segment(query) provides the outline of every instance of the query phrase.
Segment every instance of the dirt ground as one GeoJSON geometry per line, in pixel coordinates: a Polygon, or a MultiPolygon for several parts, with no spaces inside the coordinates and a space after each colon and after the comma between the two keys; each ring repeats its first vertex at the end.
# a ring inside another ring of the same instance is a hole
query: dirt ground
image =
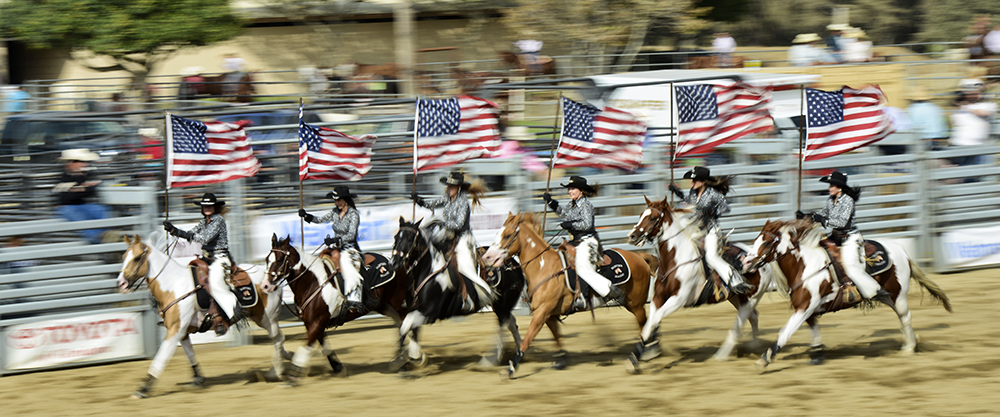
{"type": "MultiPolygon", "coordinates": [[[[731,360],[720,362],[711,359],[736,314],[732,306],[720,305],[684,310],[664,320],[661,327],[664,355],[646,364],[642,375],[628,375],[623,360],[638,336],[635,321],[624,309],[598,309],[595,324],[587,314],[572,315],[563,324],[571,366],[561,371],[549,368],[550,354],[556,350],[550,334],[544,330],[529,351],[516,380],[500,381],[497,368],[481,368],[473,365],[493,343],[495,317],[490,313],[425,326],[421,338],[430,362],[425,369],[404,374],[389,374],[386,366],[394,350],[395,330],[388,319],[363,320],[332,331],[329,342],[348,367],[349,377],[332,377],[324,357],[313,356],[311,375],[299,387],[287,388],[278,383],[256,382],[256,374],[268,370],[271,347],[261,333],[250,346],[199,345],[195,348],[209,382],[207,389],[188,386],[191,375],[186,358],[179,348],[148,400],[130,400],[149,364],[148,360],[0,377],[0,403],[5,416],[43,415],[160,416],[233,413],[270,416],[381,415],[437,416],[442,415],[629,415],[791,415],[822,414],[951,416],[958,415],[996,415],[1000,402],[1000,316],[997,304],[1000,288],[997,269],[930,277],[947,291],[956,313],[950,314],[917,289],[910,294],[914,327],[920,339],[917,355],[899,355],[902,339],[896,315],[884,307],[868,314],[855,310],[828,315],[821,322],[828,362],[811,366],[806,351],[811,332],[801,328],[767,371],[761,374],[753,365],[791,314],[786,300],[774,294],[761,303],[761,345],[754,345],[746,335],[731,360]]],[[[294,351],[303,341],[301,326],[287,328],[287,349],[294,351]]],[[[530,316],[518,317],[522,334],[526,331],[530,316]]]]}

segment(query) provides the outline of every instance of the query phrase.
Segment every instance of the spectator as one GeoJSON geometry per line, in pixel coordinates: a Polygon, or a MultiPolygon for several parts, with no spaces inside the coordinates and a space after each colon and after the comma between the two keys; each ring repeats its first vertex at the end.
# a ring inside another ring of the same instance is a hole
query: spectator
{"type": "Polygon", "coordinates": [[[910,95],[910,106],[906,108],[906,112],[909,116],[911,129],[933,151],[944,149],[948,139],[948,126],[945,122],[944,112],[939,105],[930,102],[934,98],[925,87],[916,87],[910,95]]]}
{"type": "Polygon", "coordinates": [[[861,28],[852,28],[841,36],[841,50],[843,61],[855,63],[872,61],[872,43],[867,37],[866,33],[861,28]]]}
{"type": "MultiPolygon", "coordinates": [[[[96,196],[96,186],[101,182],[94,179],[88,167],[89,163],[99,159],[98,155],[86,149],[69,149],[63,151],[59,159],[64,162],[64,171],[58,183],[53,190],[57,195],[58,201],[58,212],[63,218],[69,221],[94,220],[107,218],[107,207],[90,201],[96,196]]],[[[101,243],[105,229],[85,229],[80,231],[81,236],[90,243],[94,244],[101,243]]]]}
{"type": "Polygon", "coordinates": [[[524,39],[513,43],[521,52],[529,72],[534,73],[542,73],[540,52],[543,46],[543,41],[541,41],[530,39],[524,39]]]}
{"type": "Polygon", "coordinates": [[[731,66],[731,55],[736,49],[736,43],[733,37],[727,32],[720,32],[715,34],[715,37],[712,43],[712,48],[713,54],[715,54],[718,67],[727,68],[731,66]]]}
{"type": "Polygon", "coordinates": [[[831,24],[826,27],[829,33],[826,39],[826,47],[829,52],[836,62],[843,62],[842,55],[842,40],[845,32],[852,28],[846,24],[831,24]]]}
{"type": "MultiPolygon", "coordinates": [[[[997,110],[996,103],[987,102],[982,100],[982,93],[979,88],[967,88],[959,92],[954,103],[958,109],[951,116],[952,133],[949,139],[949,145],[956,147],[981,145],[985,143],[989,136],[991,128],[991,121],[997,110]]],[[[952,163],[959,166],[964,166],[980,164],[982,159],[980,155],[965,156],[953,158],[952,163]]],[[[964,183],[977,182],[978,178],[971,177],[963,179],[964,183]]]]}
{"type": "Polygon", "coordinates": [[[1000,24],[998,24],[987,34],[983,37],[983,46],[987,55],[1000,55],[1000,24]]]}
{"type": "Polygon", "coordinates": [[[798,34],[793,41],[793,45],[788,52],[788,59],[793,66],[809,66],[819,64],[830,63],[835,61],[831,55],[825,51],[816,47],[816,43],[822,40],[816,33],[798,34]]]}
{"type": "Polygon", "coordinates": [[[982,16],[978,16],[974,18],[973,23],[970,29],[970,34],[964,38],[964,46],[968,51],[971,59],[982,59],[985,55],[984,40],[986,35],[988,34],[988,17],[982,16]]]}
{"type": "Polygon", "coordinates": [[[245,60],[237,55],[235,52],[230,52],[224,55],[222,67],[226,74],[223,79],[223,90],[222,92],[224,96],[234,96],[238,94],[239,82],[243,79],[246,69],[247,64],[245,60]]]}
{"type": "Polygon", "coordinates": [[[23,112],[27,110],[28,101],[32,96],[24,90],[22,86],[5,86],[3,93],[3,111],[7,113],[14,113],[23,112]]]}

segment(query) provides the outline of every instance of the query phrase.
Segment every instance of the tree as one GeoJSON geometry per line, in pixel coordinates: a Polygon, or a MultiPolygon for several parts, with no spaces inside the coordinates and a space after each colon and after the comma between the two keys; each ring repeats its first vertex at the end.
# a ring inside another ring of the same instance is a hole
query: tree
{"type": "Polygon", "coordinates": [[[147,74],[158,64],[183,47],[205,45],[230,39],[236,35],[242,26],[241,20],[232,13],[228,0],[11,0],[0,4],[0,34],[20,40],[33,49],[47,49],[66,48],[74,59],[91,69],[102,72],[125,70],[134,75],[137,84],[144,85],[147,74]],[[114,61],[110,64],[101,63],[100,57],[109,57],[114,61]]]}
{"type": "MultiPolygon", "coordinates": [[[[996,25],[1000,25],[1000,2],[993,0],[923,0],[920,6],[920,12],[923,16],[923,24],[916,38],[921,41],[962,41],[964,37],[971,34],[971,28],[976,17],[993,15],[992,25],[996,25]]],[[[993,27],[988,25],[987,30],[993,27]]]]}

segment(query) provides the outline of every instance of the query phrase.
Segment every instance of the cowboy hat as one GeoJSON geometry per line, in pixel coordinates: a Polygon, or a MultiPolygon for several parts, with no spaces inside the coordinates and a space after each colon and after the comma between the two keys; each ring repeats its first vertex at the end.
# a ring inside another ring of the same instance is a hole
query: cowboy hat
{"type": "Polygon", "coordinates": [[[694,181],[705,181],[710,180],[715,178],[710,175],[710,169],[706,167],[702,166],[696,166],[691,170],[684,174],[683,179],[690,179],[694,181]]]}
{"type": "Polygon", "coordinates": [[[569,188],[576,188],[584,192],[593,193],[597,191],[591,186],[587,184],[586,178],[579,176],[571,176],[569,182],[566,184],[561,184],[562,187],[569,188]]]}
{"type": "Polygon", "coordinates": [[[806,33],[804,34],[797,34],[792,43],[796,44],[801,43],[806,43],[817,42],[822,39],[815,33],[806,33]]]}
{"type": "Polygon", "coordinates": [[[847,37],[848,38],[863,38],[867,36],[865,32],[862,29],[858,28],[852,28],[854,27],[847,29],[843,36],[847,37]]]}
{"type": "Polygon", "coordinates": [[[200,201],[196,201],[195,205],[203,207],[208,206],[224,206],[226,203],[223,201],[219,201],[216,196],[212,193],[205,193],[200,201]]]}
{"type": "Polygon", "coordinates": [[[78,161],[89,162],[98,160],[101,157],[95,153],[83,148],[76,148],[72,149],[63,150],[59,159],[65,161],[78,161]]]}
{"type": "Polygon", "coordinates": [[[960,80],[958,84],[959,90],[966,91],[981,91],[985,88],[985,84],[981,79],[977,78],[968,78],[960,80]]]}
{"type": "Polygon", "coordinates": [[[456,171],[452,171],[447,177],[442,177],[440,180],[441,183],[447,185],[452,185],[464,187],[468,187],[472,184],[464,181],[464,174],[456,171]]]}
{"type": "Polygon", "coordinates": [[[837,186],[843,190],[850,192],[854,189],[847,184],[848,178],[846,174],[838,171],[834,171],[828,176],[823,177],[818,181],[828,183],[831,185],[837,186]]]}
{"type": "Polygon", "coordinates": [[[910,93],[908,98],[912,101],[928,101],[933,99],[933,96],[926,87],[920,86],[916,86],[910,93]]]}
{"type": "Polygon", "coordinates": [[[852,27],[847,24],[839,23],[837,24],[833,24],[827,25],[826,29],[829,31],[848,31],[852,29],[852,27]]]}
{"type": "Polygon", "coordinates": [[[356,194],[351,193],[348,186],[339,185],[334,187],[333,191],[327,193],[326,197],[335,200],[337,200],[342,198],[347,199],[352,199],[358,197],[356,194]]]}

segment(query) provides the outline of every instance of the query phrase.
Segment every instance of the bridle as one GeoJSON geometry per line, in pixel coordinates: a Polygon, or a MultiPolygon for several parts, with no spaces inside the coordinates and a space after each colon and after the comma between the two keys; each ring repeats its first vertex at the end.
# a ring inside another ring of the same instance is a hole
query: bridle
{"type": "Polygon", "coordinates": [[[762,230],[761,237],[764,237],[763,242],[765,250],[764,254],[756,254],[754,262],[748,268],[749,271],[757,270],[761,266],[769,261],[767,259],[773,259],[776,255],[777,245],[780,241],[781,237],[777,234],[766,230],[762,230]]]}
{"type": "Polygon", "coordinates": [[[415,258],[411,258],[412,251],[417,245],[417,240],[421,237],[423,232],[418,228],[413,226],[402,226],[398,231],[402,231],[406,230],[414,234],[413,238],[408,247],[408,250],[404,253],[398,250],[394,244],[392,252],[392,256],[399,256],[403,260],[407,275],[409,275],[423,257],[429,253],[430,247],[430,243],[426,241],[424,247],[420,254],[415,258]]]}
{"type": "MultiPolygon", "coordinates": [[[[287,279],[290,274],[289,268],[290,270],[289,262],[291,251],[279,248],[272,248],[268,256],[275,253],[275,258],[277,258],[277,253],[283,255],[281,262],[276,271],[269,267],[267,273],[270,277],[271,283],[276,286],[283,281],[286,286],[294,282],[303,276],[310,268],[312,263],[302,270],[298,275],[291,279],[287,279]]],[[[318,257],[315,257],[312,262],[315,262],[318,257]]]]}
{"type": "MultiPolygon", "coordinates": [[[[143,282],[155,280],[157,278],[148,279],[149,266],[149,262],[148,258],[149,254],[149,247],[144,245],[142,253],[132,259],[130,262],[138,265],[133,272],[128,272],[128,267],[123,268],[120,272],[122,276],[129,284],[126,291],[129,292],[140,286],[143,282]]],[[[162,268],[160,272],[162,273],[162,268]]]]}

